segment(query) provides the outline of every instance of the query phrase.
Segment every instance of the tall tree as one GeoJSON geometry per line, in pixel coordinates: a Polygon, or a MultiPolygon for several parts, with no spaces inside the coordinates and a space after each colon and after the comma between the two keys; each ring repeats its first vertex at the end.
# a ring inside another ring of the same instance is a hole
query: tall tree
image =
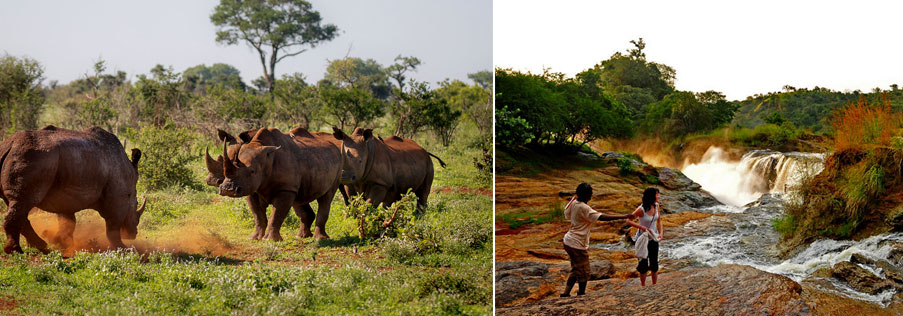
{"type": "Polygon", "coordinates": [[[0,136],[6,133],[10,133],[19,129],[36,129],[38,114],[39,115],[45,98],[42,86],[44,68],[37,61],[26,57],[21,59],[10,55],[4,55],[0,60],[0,136]]]}
{"type": "Polygon", "coordinates": [[[246,90],[246,85],[242,80],[238,69],[228,64],[220,63],[216,63],[208,67],[204,64],[202,64],[186,69],[182,75],[187,90],[198,94],[202,94],[206,92],[207,88],[211,86],[221,86],[227,89],[233,89],[246,90]]]}
{"type": "Polygon", "coordinates": [[[318,11],[313,10],[309,2],[302,0],[222,0],[210,17],[211,21],[217,28],[216,42],[232,46],[243,40],[258,53],[263,69],[268,91],[273,92],[275,83],[275,67],[277,63],[288,57],[299,55],[323,42],[333,40],[338,34],[338,27],[332,24],[322,24],[322,19],[318,11]]]}
{"type": "Polygon", "coordinates": [[[355,57],[349,57],[330,61],[323,79],[334,86],[368,90],[374,97],[384,100],[388,98],[392,92],[392,88],[388,78],[386,69],[376,61],[372,59],[363,59],[355,57]]]}

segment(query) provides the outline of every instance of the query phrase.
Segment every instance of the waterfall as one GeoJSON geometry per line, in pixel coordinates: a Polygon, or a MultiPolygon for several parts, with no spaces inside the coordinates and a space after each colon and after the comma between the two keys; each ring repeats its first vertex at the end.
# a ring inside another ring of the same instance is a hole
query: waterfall
{"type": "Polygon", "coordinates": [[[684,174],[699,184],[721,202],[733,206],[743,206],[758,199],[763,193],[784,193],[798,184],[803,177],[816,174],[823,169],[825,155],[816,153],[803,153],[795,152],[787,153],[765,150],[756,150],[748,152],[738,161],[732,161],[722,148],[713,146],[707,149],[699,163],[686,165],[682,170],[684,174]]]}

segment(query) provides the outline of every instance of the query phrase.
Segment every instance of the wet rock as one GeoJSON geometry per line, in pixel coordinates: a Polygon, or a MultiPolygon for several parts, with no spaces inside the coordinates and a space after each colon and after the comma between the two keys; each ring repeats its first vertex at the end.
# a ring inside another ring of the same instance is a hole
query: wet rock
{"type": "Polygon", "coordinates": [[[671,214],[689,211],[697,211],[700,209],[714,206],[722,204],[718,201],[707,192],[702,190],[697,191],[675,191],[663,192],[660,197],[661,204],[666,214],[671,214]]]}
{"type": "Polygon", "coordinates": [[[903,267],[903,242],[893,242],[891,245],[891,249],[889,252],[888,257],[889,261],[897,266],[903,267]]]}
{"type": "Polygon", "coordinates": [[[883,260],[879,260],[874,264],[881,269],[885,277],[889,280],[895,283],[895,287],[899,288],[903,288],[903,270],[893,265],[888,262],[883,260]]]}
{"type": "Polygon", "coordinates": [[[850,263],[854,263],[870,265],[875,265],[875,261],[869,258],[862,254],[858,253],[855,253],[851,255],[850,263]]]}
{"type": "Polygon", "coordinates": [[[636,279],[609,279],[591,282],[585,296],[563,298],[553,297],[522,305],[497,308],[497,315],[592,315],[599,314],[622,315],[804,315],[812,313],[811,307],[801,298],[802,287],[789,278],[740,265],[723,265],[715,267],[700,268],[660,274],[658,284],[641,288],[636,279]]]}
{"type": "Polygon", "coordinates": [[[664,187],[671,190],[687,190],[696,191],[702,187],[690,179],[677,169],[665,168],[658,168],[658,174],[659,180],[664,187]]]}
{"type": "Polygon", "coordinates": [[[900,229],[903,228],[903,205],[901,205],[888,212],[885,218],[885,222],[896,229],[900,229]]]}
{"type": "Polygon", "coordinates": [[[876,275],[854,263],[846,261],[843,261],[836,264],[832,267],[831,275],[841,281],[846,283],[858,291],[874,295],[893,287],[895,285],[890,281],[882,278],[876,275]]]}
{"type": "Polygon", "coordinates": [[[570,260],[566,252],[566,251],[558,249],[536,249],[534,250],[527,250],[527,254],[528,253],[538,258],[546,259],[570,260]]]}

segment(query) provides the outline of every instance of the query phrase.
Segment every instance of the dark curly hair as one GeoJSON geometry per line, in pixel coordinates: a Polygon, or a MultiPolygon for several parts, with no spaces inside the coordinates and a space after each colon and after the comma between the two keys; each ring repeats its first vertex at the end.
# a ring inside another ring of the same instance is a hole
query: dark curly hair
{"type": "Polygon", "coordinates": [[[576,191],[577,200],[584,203],[588,202],[591,198],[593,193],[593,190],[591,186],[587,183],[582,183],[577,186],[576,191]]]}
{"type": "Polygon", "coordinates": [[[649,210],[655,202],[656,200],[656,195],[659,191],[658,189],[653,187],[648,187],[650,188],[645,189],[643,195],[642,201],[642,205],[644,210],[644,212],[649,210]]]}

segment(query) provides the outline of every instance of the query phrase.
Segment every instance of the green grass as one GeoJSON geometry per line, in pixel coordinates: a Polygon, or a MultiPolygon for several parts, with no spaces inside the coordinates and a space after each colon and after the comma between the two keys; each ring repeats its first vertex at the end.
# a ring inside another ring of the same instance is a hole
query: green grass
{"type": "MultiPolygon", "coordinates": [[[[428,136],[416,141],[448,163],[448,168],[437,168],[428,208],[414,223],[415,236],[406,240],[362,240],[358,238],[354,219],[342,217],[343,204],[339,194],[332,204],[327,228],[332,240],[297,239],[300,222],[291,212],[281,230],[284,242],[248,240],[253,228],[252,218],[244,200],[219,196],[212,187],[191,185],[153,190],[139,182],[139,198],[148,197],[148,209],[139,226],[138,253],[123,251],[97,253],[79,252],[65,260],[58,251],[44,256],[28,246],[24,255],[0,255],[0,300],[15,302],[14,313],[41,315],[55,314],[86,315],[138,314],[145,315],[286,315],[383,315],[467,314],[484,315],[492,313],[492,198],[483,193],[459,193],[461,187],[487,189],[488,185],[479,182],[473,159],[480,151],[468,143],[475,133],[465,126],[454,143],[445,148],[428,136]]],[[[79,228],[103,222],[93,210],[78,213],[79,228]]],[[[199,184],[207,173],[200,157],[188,165],[199,184]]],[[[42,219],[55,226],[55,218],[43,214],[42,219]]]]}
{"type": "Polygon", "coordinates": [[[550,205],[546,211],[531,211],[519,213],[513,213],[497,215],[496,220],[501,222],[505,222],[511,229],[516,229],[522,226],[529,224],[537,225],[546,223],[565,222],[563,206],[559,205],[550,205]]]}

